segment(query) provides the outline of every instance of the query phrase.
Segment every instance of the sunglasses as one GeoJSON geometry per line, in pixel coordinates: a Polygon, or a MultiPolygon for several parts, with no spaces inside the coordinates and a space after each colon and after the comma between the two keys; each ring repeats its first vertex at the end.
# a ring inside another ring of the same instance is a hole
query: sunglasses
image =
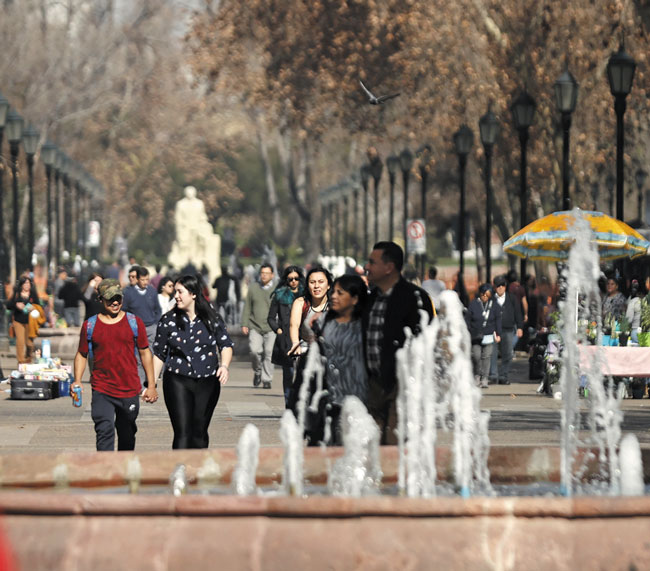
{"type": "Polygon", "coordinates": [[[299,277],[288,277],[287,280],[289,282],[295,281],[299,281],[299,277]]]}
{"type": "Polygon", "coordinates": [[[121,304],[123,299],[122,296],[114,296],[113,298],[106,300],[104,300],[107,305],[120,304],[121,304]]]}

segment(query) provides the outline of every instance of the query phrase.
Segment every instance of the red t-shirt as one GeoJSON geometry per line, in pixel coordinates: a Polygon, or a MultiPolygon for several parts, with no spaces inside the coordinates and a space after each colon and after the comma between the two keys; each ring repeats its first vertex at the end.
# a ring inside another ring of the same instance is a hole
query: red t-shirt
{"type": "MultiPolygon", "coordinates": [[[[141,388],[134,348],[134,335],[125,313],[123,317],[119,322],[110,325],[103,322],[98,317],[92,334],[93,366],[91,374],[91,384],[94,390],[116,398],[126,398],[136,396],[141,392],[141,388]]],[[[137,347],[144,350],[149,345],[145,326],[141,319],[136,317],[138,328],[137,347]]],[[[78,351],[85,356],[88,356],[87,324],[85,320],[81,329],[78,351]]]]}

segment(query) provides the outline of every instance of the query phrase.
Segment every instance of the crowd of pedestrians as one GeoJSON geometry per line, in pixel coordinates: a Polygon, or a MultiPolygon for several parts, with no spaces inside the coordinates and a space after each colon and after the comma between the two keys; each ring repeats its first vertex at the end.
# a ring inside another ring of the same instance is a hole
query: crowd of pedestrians
{"type": "MultiPolygon", "coordinates": [[[[113,450],[116,433],[120,451],[134,448],[139,401],[156,402],[160,383],[174,433],[172,448],[207,448],[208,429],[223,386],[228,380],[234,345],[227,328],[238,326],[249,344],[253,387],[271,389],[275,365],[282,368],[282,390],[286,407],[296,411],[302,398],[321,388],[318,411],[311,409],[305,433],[312,443],[341,444],[339,418],[345,396],[359,397],[379,426],[382,444],[396,444],[396,354],[409,333],[418,334],[424,316],[431,320],[445,284],[432,267],[420,287],[405,271],[403,250],[394,242],[377,242],[361,272],[349,266],[343,275],[332,276],[326,267],[286,265],[276,279],[276,264],[263,262],[252,279],[243,279],[241,269],[222,268],[222,275],[211,283],[216,295],[211,303],[207,278],[192,268],[161,275],[160,265],[151,279],[147,268],[133,263],[122,272],[117,265],[87,274],[79,288],[79,277],[60,268],[49,297],[70,325],[81,324],[79,347],[75,358],[73,387],[79,387],[88,362],[91,368],[92,411],[98,450],[113,450]],[[324,365],[324,385],[318,388],[306,367],[309,353],[317,349],[324,365]],[[80,302],[85,305],[85,319],[79,315],[80,302]]],[[[521,283],[513,271],[480,285],[475,298],[466,305],[465,318],[471,342],[471,356],[476,385],[487,389],[490,383],[510,384],[510,368],[516,347],[525,348],[530,336],[550,328],[557,311],[558,289],[547,278],[527,276],[521,283]]],[[[34,337],[28,323],[34,307],[43,305],[31,278],[23,275],[8,302],[19,363],[30,361],[34,337]]],[[[650,281],[631,280],[626,298],[615,275],[602,280],[602,320],[628,318],[634,331],[639,327],[642,300],[650,281]]]]}

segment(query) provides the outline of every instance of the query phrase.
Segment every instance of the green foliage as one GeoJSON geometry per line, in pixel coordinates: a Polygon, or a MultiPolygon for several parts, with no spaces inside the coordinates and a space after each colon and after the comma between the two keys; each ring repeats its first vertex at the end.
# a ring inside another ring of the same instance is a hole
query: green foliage
{"type": "Polygon", "coordinates": [[[641,317],[640,321],[642,332],[650,332],[650,303],[648,299],[644,298],[641,302],[641,317]]]}
{"type": "Polygon", "coordinates": [[[631,323],[629,319],[625,316],[624,315],[620,317],[618,321],[620,333],[628,335],[631,333],[631,323]]]}

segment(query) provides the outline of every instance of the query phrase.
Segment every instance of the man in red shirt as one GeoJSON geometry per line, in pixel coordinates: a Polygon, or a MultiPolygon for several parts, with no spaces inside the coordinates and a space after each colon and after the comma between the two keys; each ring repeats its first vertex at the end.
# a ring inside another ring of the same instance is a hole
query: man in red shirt
{"type": "Polygon", "coordinates": [[[74,382],[71,386],[71,395],[76,387],[82,387],[81,382],[90,351],[92,352],[91,383],[92,392],[91,413],[95,426],[97,451],[114,451],[115,431],[118,437],[118,450],[133,450],[135,446],[136,420],[139,410],[139,397],[141,390],[135,353],[136,347],[142,361],[149,386],[143,394],[143,401],[154,403],[158,398],[153,373],[153,363],[144,324],[141,319],[134,316],[129,317],[122,309],[123,294],[119,282],[113,279],[105,279],[98,285],[98,293],[103,306],[102,312],[95,317],[96,321],[86,320],[82,325],[78,349],[74,362],[74,382]],[[137,324],[137,337],[132,328],[130,320],[137,324]],[[91,327],[90,348],[88,337],[89,322],[91,327]]]}

